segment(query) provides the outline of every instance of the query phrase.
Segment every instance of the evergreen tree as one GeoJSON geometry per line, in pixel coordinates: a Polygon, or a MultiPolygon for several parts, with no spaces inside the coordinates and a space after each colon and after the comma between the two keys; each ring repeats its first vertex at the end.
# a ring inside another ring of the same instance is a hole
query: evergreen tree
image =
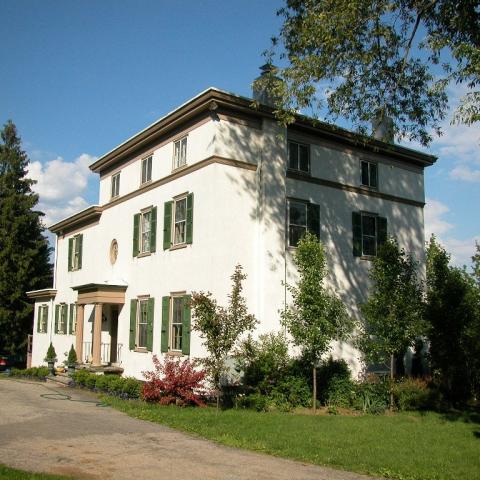
{"type": "Polygon", "coordinates": [[[49,261],[50,250],[41,220],[43,213],[34,210],[39,198],[30,188],[35,182],[26,177],[29,159],[21,147],[21,142],[14,124],[9,120],[0,133],[1,138],[0,149],[0,351],[4,350],[15,354],[24,352],[28,334],[32,332],[33,308],[26,295],[26,291],[40,289],[50,286],[51,278],[51,265],[49,261]]]}

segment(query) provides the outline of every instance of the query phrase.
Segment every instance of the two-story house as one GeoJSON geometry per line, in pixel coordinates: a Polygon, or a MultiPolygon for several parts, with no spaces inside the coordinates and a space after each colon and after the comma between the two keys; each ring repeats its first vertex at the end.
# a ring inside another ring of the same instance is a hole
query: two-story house
{"type": "MultiPolygon", "coordinates": [[[[54,287],[29,293],[35,304],[32,365],[41,365],[51,340],[60,359],[73,343],[80,359],[95,366],[110,364],[122,366],[126,375],[141,377],[141,372],[152,368],[152,355],[170,354],[200,357],[206,354],[197,333],[190,330],[189,297],[192,291],[209,291],[224,305],[231,286],[230,277],[236,264],[241,264],[248,277],[243,285],[249,311],[259,320],[257,334],[280,329],[279,313],[288,299],[285,284],[296,280],[291,252],[306,229],[317,234],[327,248],[332,284],[354,315],[358,315],[358,304],[366,300],[370,261],[386,234],[396,236],[401,246],[414,253],[421,263],[424,259],[424,168],[434,163],[436,157],[373,139],[366,139],[348,131],[300,116],[287,128],[279,126],[269,106],[252,107],[252,101],[211,87],[98,159],[89,168],[99,175],[99,203],[49,227],[56,237],[54,287]]],[[[349,361],[354,372],[360,371],[359,353],[349,344],[337,344],[332,353],[349,361]]]]}

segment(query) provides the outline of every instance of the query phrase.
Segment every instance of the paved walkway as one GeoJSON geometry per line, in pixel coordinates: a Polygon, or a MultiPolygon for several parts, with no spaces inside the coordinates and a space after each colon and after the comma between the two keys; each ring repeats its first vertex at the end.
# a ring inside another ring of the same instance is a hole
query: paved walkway
{"type": "Polygon", "coordinates": [[[269,479],[288,480],[296,479],[313,480],[365,480],[369,477],[305,464],[223,446],[182,433],[160,425],[132,418],[111,408],[95,406],[95,397],[86,392],[48,385],[27,383],[0,378],[0,463],[26,470],[67,475],[80,479],[108,479],[129,480],[137,478],[143,480],[173,478],[195,480],[257,480],[269,479]],[[57,400],[55,395],[45,398],[40,395],[56,393],[67,393],[74,399],[88,402],[57,400]]]}

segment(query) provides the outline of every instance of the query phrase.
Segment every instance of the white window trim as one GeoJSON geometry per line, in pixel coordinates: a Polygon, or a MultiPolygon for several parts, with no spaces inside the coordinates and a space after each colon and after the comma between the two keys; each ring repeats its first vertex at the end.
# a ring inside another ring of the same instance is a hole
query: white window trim
{"type": "Polygon", "coordinates": [[[310,144],[308,144],[294,140],[287,140],[287,170],[294,172],[298,172],[306,174],[310,174],[311,168],[311,151],[310,144]],[[307,170],[303,170],[299,168],[300,166],[300,146],[306,147],[308,154],[308,166],[307,170]],[[290,166],[290,149],[292,144],[296,146],[298,155],[298,168],[294,168],[290,166]]]}
{"type": "Polygon", "coordinates": [[[48,323],[48,304],[43,304],[39,306],[38,325],[39,323],[38,333],[47,333],[48,323]],[[44,317],[44,312],[46,310],[47,314],[45,320],[44,317]],[[43,323],[43,318],[45,321],[45,323],[43,323]]]}
{"type": "Polygon", "coordinates": [[[297,248],[297,245],[290,245],[290,226],[292,225],[294,226],[305,227],[305,232],[309,231],[308,230],[308,205],[310,202],[303,200],[292,198],[287,198],[287,243],[288,247],[293,248],[297,248]],[[290,217],[290,207],[292,202],[293,202],[305,205],[305,225],[291,224],[290,217]]]}
{"type": "Polygon", "coordinates": [[[152,181],[153,158],[153,155],[152,154],[142,158],[141,162],[140,177],[140,184],[143,185],[148,183],[152,181]],[[146,173],[146,177],[148,177],[148,170],[149,172],[148,165],[148,161],[150,164],[150,178],[143,179],[143,174],[144,166],[145,162],[147,164],[146,173]]]}
{"type": "Polygon", "coordinates": [[[72,315],[73,315],[73,319],[71,323],[72,325],[72,331],[69,332],[70,335],[76,335],[77,317],[77,303],[73,304],[72,315]]]}
{"type": "Polygon", "coordinates": [[[176,170],[183,167],[187,165],[187,161],[188,139],[188,134],[174,141],[173,142],[173,153],[172,166],[172,170],[176,170]],[[185,142],[184,156],[182,158],[182,143],[185,142]],[[176,146],[179,145],[178,153],[179,152],[178,158],[176,152],[176,146]],[[179,163],[181,159],[182,163],[179,163]]]}
{"type": "Polygon", "coordinates": [[[71,259],[72,263],[71,268],[72,271],[76,271],[80,269],[79,264],[79,260],[81,253],[78,247],[79,247],[79,242],[80,234],[79,234],[72,236],[72,254],[71,259]]]}
{"type": "MultiPolygon", "coordinates": [[[[169,341],[168,348],[169,352],[178,353],[182,353],[182,348],[178,349],[173,348],[174,338],[173,328],[174,324],[173,322],[174,304],[175,299],[178,298],[183,299],[185,292],[181,293],[177,293],[171,294],[170,298],[169,313],[169,341]]],[[[184,313],[183,305],[182,303],[181,321],[180,325],[182,326],[182,331],[181,340],[183,343],[183,317],[184,313]]]]}
{"type": "Polygon", "coordinates": [[[171,246],[176,247],[186,245],[187,233],[186,228],[187,230],[187,201],[188,193],[178,196],[173,198],[172,211],[172,224],[171,233],[172,231],[171,246]],[[176,204],[181,201],[185,201],[185,219],[181,221],[185,224],[184,229],[184,238],[183,242],[175,243],[175,235],[176,215],[176,204]]]}
{"type": "MultiPolygon", "coordinates": [[[[145,329],[148,330],[148,304],[149,296],[142,296],[137,298],[137,307],[136,324],[135,341],[136,349],[142,350],[142,351],[147,349],[147,345],[141,346],[139,344],[139,340],[140,336],[139,333],[140,329],[141,309],[142,303],[146,303],[146,316],[147,314],[146,322],[141,324],[146,325],[145,329]]],[[[145,340],[147,344],[147,336],[148,332],[146,332],[145,340]]]]}
{"type": "Polygon", "coordinates": [[[120,173],[122,172],[115,172],[111,177],[111,187],[110,191],[111,199],[119,197],[120,193],[120,173]],[[118,179],[118,181],[115,180],[118,179]]]}
{"type": "Polygon", "coordinates": [[[369,258],[373,258],[377,256],[378,250],[378,214],[370,212],[365,212],[361,211],[361,247],[362,257],[369,258]],[[363,217],[370,217],[375,218],[375,236],[364,234],[363,231],[363,217]],[[364,253],[363,242],[364,237],[374,238],[375,242],[374,241],[375,247],[375,252],[373,255],[364,253]]]}
{"type": "Polygon", "coordinates": [[[67,335],[68,321],[68,305],[65,303],[60,303],[58,322],[58,329],[57,334],[63,335],[67,335]],[[63,318],[64,322],[61,322],[63,318]],[[64,313],[65,311],[65,315],[63,315],[64,313]]]}
{"type": "Polygon", "coordinates": [[[360,160],[360,183],[362,187],[365,187],[376,190],[378,189],[379,180],[378,167],[378,163],[367,160],[360,160]],[[375,164],[376,170],[376,186],[372,186],[371,183],[371,166],[375,164]],[[368,166],[368,184],[363,183],[363,163],[366,163],[368,166]]]}
{"type": "Polygon", "coordinates": [[[140,211],[139,226],[139,240],[138,250],[140,255],[146,255],[151,253],[151,236],[152,228],[151,230],[152,211],[153,207],[149,207],[140,211]],[[150,232],[149,242],[149,246],[148,250],[144,250],[143,247],[144,246],[143,241],[143,221],[144,215],[148,214],[149,212],[150,214],[150,227],[149,234],[150,232]]]}

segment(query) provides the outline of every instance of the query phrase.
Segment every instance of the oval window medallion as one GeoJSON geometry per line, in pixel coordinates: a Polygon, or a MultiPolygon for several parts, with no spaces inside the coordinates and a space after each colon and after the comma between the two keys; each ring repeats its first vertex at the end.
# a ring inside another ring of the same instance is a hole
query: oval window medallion
{"type": "Polygon", "coordinates": [[[110,261],[112,265],[115,264],[116,261],[118,256],[118,243],[116,239],[113,239],[110,246],[110,261]]]}

